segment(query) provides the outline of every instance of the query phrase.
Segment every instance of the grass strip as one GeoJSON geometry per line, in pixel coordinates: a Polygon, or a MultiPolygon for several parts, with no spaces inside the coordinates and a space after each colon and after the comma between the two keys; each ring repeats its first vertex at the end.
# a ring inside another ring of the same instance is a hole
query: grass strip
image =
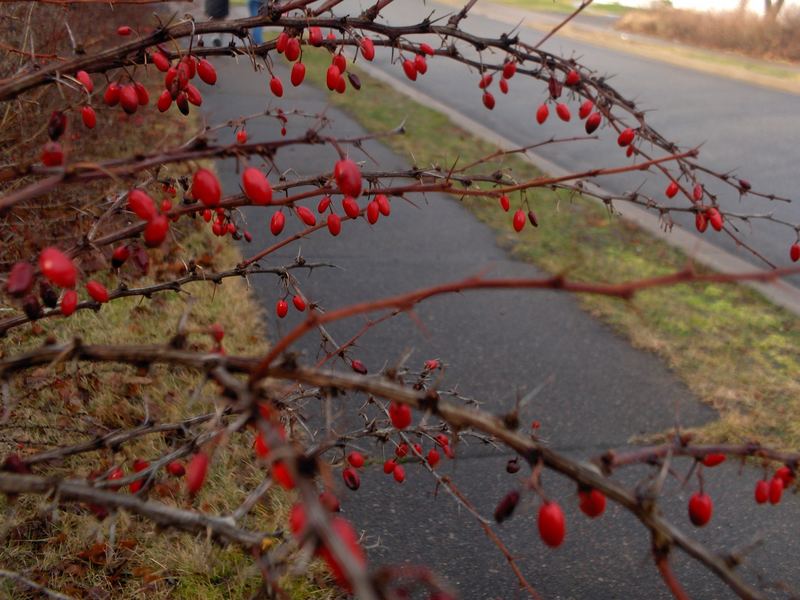
{"type": "MultiPolygon", "coordinates": [[[[629,302],[594,296],[581,297],[582,306],[629,339],[635,347],[657,353],[695,395],[719,411],[719,419],[695,433],[707,442],[755,440],[785,448],[800,447],[800,331],[800,322],[794,315],[770,303],[753,289],[740,285],[692,284],[642,292],[629,302]]],[[[503,212],[496,199],[465,198],[461,203],[496,232],[498,242],[516,258],[532,263],[550,273],[563,273],[576,280],[613,282],[661,275],[684,268],[689,258],[683,253],[622,220],[611,216],[604,207],[579,195],[536,188],[524,195],[541,222],[538,228],[527,227],[519,235],[510,227],[513,209],[525,201],[520,193],[512,197],[512,212],[503,212]]],[[[349,88],[345,95],[331,94],[330,102],[348,113],[369,131],[386,131],[405,119],[407,135],[389,137],[384,142],[411,163],[449,167],[455,162],[466,164],[498,149],[454,125],[445,115],[418,103],[353,66],[364,85],[359,93],[349,88]]],[[[490,173],[499,168],[521,181],[541,174],[525,160],[513,156],[486,164],[482,171],[490,173]]],[[[324,52],[305,52],[309,80],[323,87],[328,60],[324,52]]],[[[641,390],[643,407],[646,411],[647,390],[641,390]]]]}

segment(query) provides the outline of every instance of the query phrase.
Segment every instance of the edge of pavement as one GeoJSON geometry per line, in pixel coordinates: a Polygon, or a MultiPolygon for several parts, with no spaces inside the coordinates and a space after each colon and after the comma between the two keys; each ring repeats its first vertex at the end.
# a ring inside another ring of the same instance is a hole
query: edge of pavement
{"type": "MultiPolygon", "coordinates": [[[[641,207],[623,202],[615,202],[614,209],[619,216],[659,239],[681,250],[692,260],[722,274],[736,274],[750,272],[768,272],[676,225],[666,231],[658,216],[641,207]]],[[[500,135],[474,120],[372,65],[362,61],[360,66],[367,74],[418,102],[443,114],[457,126],[503,150],[519,149],[519,145],[500,135]]],[[[754,281],[743,282],[774,303],[800,317],[800,289],[782,280],[769,283],[754,281]]],[[[569,171],[533,152],[527,151],[521,155],[540,170],[553,176],[568,175],[569,171]]],[[[601,187],[591,182],[584,182],[588,197],[597,202],[603,203],[591,193],[607,194],[601,187]]]]}

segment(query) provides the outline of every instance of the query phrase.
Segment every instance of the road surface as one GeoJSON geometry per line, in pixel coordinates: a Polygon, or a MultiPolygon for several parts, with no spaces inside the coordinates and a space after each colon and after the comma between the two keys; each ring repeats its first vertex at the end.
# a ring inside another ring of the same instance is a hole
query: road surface
{"type": "MultiPolygon", "coordinates": [[[[686,427],[713,420],[713,411],[700,404],[654,355],[640,352],[579,309],[575,299],[555,292],[483,292],[433,300],[418,307],[418,323],[403,316],[374,329],[361,339],[355,354],[373,373],[410,351],[409,365],[418,367],[427,358],[438,357],[448,365],[443,386],[456,385],[465,394],[483,401],[485,408],[499,412],[511,408],[516,396],[545,382],[542,393],[522,412],[522,422],[541,421],[541,434],[558,450],[587,459],[611,447],[624,446],[633,435],[670,428],[677,416],[686,427]]],[[[449,197],[433,196],[419,209],[395,200],[392,216],[371,227],[364,220],[348,225],[338,239],[323,230],[301,244],[305,259],[334,261],[341,271],[318,271],[300,283],[313,300],[331,308],[461,277],[487,269],[496,277],[541,276],[533,266],[510,260],[495,243],[493,234],[449,197]]],[[[368,537],[372,565],[406,562],[434,567],[467,599],[524,597],[502,556],[485,537],[477,523],[444,494],[434,495],[434,481],[418,467],[410,466],[406,483],[398,486],[378,468],[366,469],[358,493],[341,488],[344,512],[368,537]]],[[[535,520],[537,500],[528,492],[513,519],[498,528],[529,580],[544,598],[608,599],[669,598],[653,567],[645,531],[633,518],[612,506],[603,518],[591,522],[578,512],[574,485],[549,472],[543,480],[548,494],[560,501],[567,515],[567,540],[559,550],[547,550],[538,539],[535,520]]],[[[799,505],[793,497],[776,507],[755,507],[751,488],[759,474],[749,469],[739,476],[737,466],[724,465],[706,474],[706,487],[715,499],[715,519],[701,531],[689,525],[684,506],[696,483],[682,489],[670,481],[663,511],[718,552],[742,546],[760,534],[767,538],[766,548],[755,551],[743,571],[752,583],[759,575],[800,585],[793,557],[798,549],[799,505]]],[[[460,460],[446,463],[442,468],[487,516],[505,493],[525,481],[504,471],[507,456],[475,444],[459,448],[460,460]]],[[[221,81],[203,104],[209,122],[215,123],[257,111],[271,102],[263,75],[254,75],[245,62],[217,61],[221,81]]],[[[733,596],[717,579],[677,553],[675,570],[693,598],[725,598],[733,596]]],[[[300,174],[330,170],[337,156],[331,149],[303,147],[278,155],[279,168],[300,167],[300,174]]],[[[252,282],[269,316],[274,337],[300,319],[294,312],[282,322],[272,315],[281,290],[274,279],[264,277],[252,282]]],[[[325,104],[325,94],[306,86],[288,90],[280,106],[318,112],[325,104]]],[[[267,225],[271,209],[245,210],[254,244],[243,248],[245,255],[272,242],[267,225]]],[[[403,167],[405,162],[378,143],[369,143],[368,152],[386,168],[403,167]]],[[[360,127],[341,112],[329,109],[337,135],[359,133],[360,127]]],[[[234,162],[218,163],[225,191],[235,190],[239,182],[234,162]]],[[[437,72],[443,86],[456,84],[456,75],[439,66],[422,83],[435,93],[437,72]]],[[[274,138],[279,128],[274,122],[247,125],[252,139],[274,138]]],[[[344,340],[357,331],[363,321],[332,326],[334,335],[344,340]]],[[[298,347],[309,361],[317,355],[317,341],[310,337],[298,347]]],[[[296,255],[296,245],[267,264],[287,263],[296,255]]],[[[637,469],[621,474],[622,480],[634,484],[644,471],[637,469]]],[[[289,135],[306,130],[308,122],[290,123],[289,135]]],[[[472,104],[453,92],[449,96],[465,110],[472,104]]],[[[363,402],[358,398],[343,398],[350,410],[363,402]]],[[[380,457],[381,449],[366,445],[369,455],[380,457]]],[[[493,120],[501,111],[480,115],[493,120]]],[[[297,224],[290,218],[287,233],[297,224]]]]}
{"type": "MultiPolygon", "coordinates": [[[[731,172],[750,181],[757,190],[794,198],[798,182],[796,164],[800,155],[796,141],[800,135],[800,121],[796,117],[798,96],[703,73],[556,36],[544,44],[543,49],[565,56],[574,56],[595,73],[606,76],[610,83],[647,113],[648,122],[669,139],[686,148],[701,146],[701,162],[719,172],[731,172]]],[[[535,108],[548,97],[545,85],[527,78],[514,77],[508,97],[493,89],[498,104],[492,112],[483,108],[477,74],[456,62],[432,58],[426,76],[418,78],[412,86],[522,146],[553,137],[567,137],[583,134],[582,124],[561,122],[553,112],[543,127],[535,123],[535,108]]],[[[563,168],[577,172],[593,168],[626,164],[613,135],[605,134],[600,141],[556,145],[537,149],[537,153],[563,168]]],[[[749,226],[738,223],[743,241],[753,247],[778,266],[790,265],[788,251],[795,239],[791,229],[761,220],[753,220],[749,226]]],[[[800,201],[789,204],[739,196],[737,192],[710,179],[701,179],[726,210],[749,214],[768,214],[800,224],[800,201]]],[[[598,184],[617,195],[638,189],[671,206],[679,202],[678,198],[671,202],[665,198],[666,179],[644,174],[627,174],[595,180],[598,184]]],[[[432,10],[441,15],[454,11],[450,6],[427,1],[424,8],[414,9],[419,3],[411,0],[388,5],[382,14],[392,23],[411,24],[432,10]]],[[[514,27],[510,24],[472,13],[462,24],[462,28],[475,35],[496,37],[514,27]]],[[[706,238],[758,266],[766,266],[727,235],[707,231],[706,238]]],[[[384,53],[377,56],[374,63],[397,79],[408,82],[399,63],[391,64],[391,57],[384,53]]],[[[522,39],[538,41],[543,33],[522,27],[519,33],[522,39]]],[[[342,11],[358,15],[358,3],[346,2],[342,11]]],[[[677,216],[675,220],[693,230],[693,218],[677,216]]],[[[571,100],[574,116],[580,101],[571,100]]],[[[541,16],[549,25],[554,15],[541,16]]],[[[790,280],[800,286],[800,275],[790,280]]]]}

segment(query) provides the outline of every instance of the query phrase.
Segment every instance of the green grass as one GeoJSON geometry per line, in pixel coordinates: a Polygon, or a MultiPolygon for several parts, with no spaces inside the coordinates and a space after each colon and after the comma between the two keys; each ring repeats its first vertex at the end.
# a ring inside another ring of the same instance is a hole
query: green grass
{"type": "MultiPolygon", "coordinates": [[[[718,410],[721,418],[698,433],[705,440],[729,441],[758,439],[765,443],[794,448],[800,446],[800,319],[773,305],[747,286],[694,284],[642,292],[629,302],[593,296],[580,298],[585,309],[611,325],[637,347],[658,353],[695,394],[718,410]]],[[[573,279],[587,281],[622,281],[669,273],[685,267],[687,256],[625,222],[611,217],[601,205],[578,196],[537,189],[527,192],[527,202],[539,217],[539,228],[526,227],[520,235],[511,229],[511,215],[502,211],[494,198],[473,198],[462,201],[482,221],[495,231],[499,243],[518,259],[528,261],[552,273],[562,273],[573,279]]],[[[349,112],[370,132],[390,129],[406,118],[407,135],[388,138],[385,143],[420,166],[437,165],[447,168],[457,160],[463,165],[497,149],[453,125],[447,117],[414,101],[360,72],[362,91],[330,95],[330,102],[349,112]]],[[[521,181],[539,174],[533,166],[515,156],[485,165],[483,173],[501,169],[521,181]]],[[[306,52],[309,78],[323,86],[327,58],[306,52]]],[[[513,205],[525,204],[519,193],[512,200],[513,205]]],[[[642,390],[642,410],[646,410],[647,390],[642,390]]]]}
{"type": "MultiPolygon", "coordinates": [[[[235,548],[222,549],[200,537],[171,531],[159,535],[147,521],[122,514],[115,535],[125,545],[117,548],[114,563],[90,564],[80,555],[100,539],[108,539],[108,521],[99,522],[85,510],[66,507],[55,521],[37,512],[40,498],[21,497],[4,525],[13,527],[12,539],[0,548],[0,565],[15,571],[23,571],[51,588],[83,598],[95,587],[119,598],[251,598],[262,580],[250,557],[235,548]]],[[[145,373],[134,368],[109,365],[83,365],[29,373],[13,380],[12,391],[21,400],[8,424],[3,425],[0,455],[32,452],[83,441],[99,432],[141,424],[146,400],[152,418],[165,423],[214,410],[215,386],[203,383],[203,375],[185,369],[158,366],[145,373]],[[198,385],[204,390],[192,404],[184,402],[198,385]],[[35,393],[24,393],[29,386],[35,393]]],[[[261,312],[243,280],[228,279],[221,286],[200,282],[187,285],[183,294],[169,292],[155,295],[148,301],[125,297],[103,306],[99,312],[80,311],[68,319],[54,319],[12,332],[3,347],[11,354],[39,344],[46,333],[62,341],[79,334],[86,343],[162,343],[189,307],[189,345],[195,348],[211,348],[211,338],[204,331],[216,321],[225,327],[224,349],[231,354],[256,354],[267,350],[261,312]]],[[[221,515],[234,510],[263,477],[265,469],[253,461],[249,435],[232,436],[223,450],[217,451],[207,483],[196,500],[196,505],[221,515]]],[[[144,284],[170,276],[178,256],[214,256],[205,268],[218,270],[242,260],[234,245],[214,237],[204,228],[182,233],[179,254],[152,252],[153,274],[137,283],[144,284]]],[[[123,462],[127,473],[134,457],[157,458],[169,448],[169,440],[163,435],[150,435],[124,446],[123,453],[93,452],[69,458],[62,465],[36,469],[40,473],[86,473],[123,462]]],[[[243,521],[242,525],[268,531],[284,528],[291,498],[277,489],[243,521]]],[[[286,578],[281,582],[291,598],[330,598],[334,593],[316,567],[309,577],[286,578]]],[[[182,481],[164,477],[151,495],[159,501],[186,507],[182,481]]],[[[0,597],[14,597],[10,582],[0,580],[0,597]]],[[[3,496],[0,507],[8,517],[11,508],[3,496]]],[[[111,284],[111,277],[97,277],[111,284]]]]}

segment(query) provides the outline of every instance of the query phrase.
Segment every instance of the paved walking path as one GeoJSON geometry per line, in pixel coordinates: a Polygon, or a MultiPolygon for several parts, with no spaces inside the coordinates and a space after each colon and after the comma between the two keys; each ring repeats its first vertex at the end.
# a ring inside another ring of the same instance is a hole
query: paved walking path
{"type": "MultiPolygon", "coordinates": [[[[682,424],[692,427],[713,418],[713,412],[700,404],[655,356],[637,350],[581,310],[573,297],[550,292],[477,292],[421,304],[416,314],[423,327],[403,316],[370,331],[360,342],[357,355],[374,372],[411,350],[410,365],[420,365],[425,358],[437,357],[449,364],[445,382],[484,402],[484,407],[498,412],[511,407],[517,394],[552,379],[522,415],[523,424],[539,419],[542,433],[557,449],[586,459],[608,448],[624,445],[632,435],[670,428],[678,411],[682,424]]],[[[371,226],[363,220],[347,225],[336,239],[323,230],[300,244],[305,259],[334,261],[342,270],[317,271],[302,284],[312,299],[332,308],[489,270],[494,277],[531,277],[543,275],[530,265],[510,260],[494,241],[493,234],[451,198],[433,194],[417,208],[394,199],[392,216],[371,226]]],[[[374,565],[404,561],[436,567],[466,598],[520,598],[514,578],[500,553],[487,541],[477,523],[445,495],[434,496],[434,481],[418,467],[411,465],[405,485],[398,485],[376,468],[366,470],[359,492],[342,491],[344,512],[379,545],[368,552],[374,565]]],[[[567,542],[556,551],[546,549],[538,539],[535,521],[536,503],[528,496],[513,519],[498,529],[530,580],[545,598],[669,598],[652,565],[645,531],[633,518],[612,506],[601,520],[590,522],[578,512],[574,485],[548,472],[544,480],[548,492],[565,506],[568,525],[567,542]]],[[[735,467],[722,467],[708,474],[706,487],[716,500],[715,520],[697,536],[722,551],[747,542],[760,531],[768,536],[767,550],[755,555],[753,563],[771,576],[799,580],[792,558],[797,548],[798,503],[792,497],[779,507],[755,507],[751,498],[755,472],[738,477],[735,467]]],[[[246,61],[217,61],[221,83],[205,98],[204,109],[210,124],[236,118],[274,104],[264,75],[253,74],[246,61]]],[[[507,458],[482,445],[458,449],[462,457],[443,469],[487,516],[504,493],[522,481],[504,471],[507,458]]],[[[302,147],[283,152],[277,157],[279,167],[299,169],[298,175],[330,170],[337,156],[331,149],[302,147]]],[[[676,570],[693,598],[722,598],[731,596],[715,578],[676,556],[676,570]]],[[[274,337],[297,321],[296,313],[277,323],[273,308],[280,292],[273,277],[253,278],[254,288],[269,314],[274,337]]],[[[298,90],[288,87],[281,107],[316,112],[325,106],[325,94],[306,85],[298,90]]],[[[251,248],[261,249],[274,241],[268,229],[269,209],[245,210],[254,239],[251,248]]],[[[676,491],[671,484],[665,511],[690,530],[684,507],[690,491],[676,491]]],[[[385,168],[403,167],[406,163],[378,143],[368,143],[368,152],[385,168]]],[[[351,135],[361,128],[340,111],[328,109],[336,134],[351,135]]],[[[232,160],[217,163],[225,191],[236,190],[239,180],[232,160]]],[[[277,137],[279,125],[268,121],[247,125],[252,140],[277,137]]],[[[362,321],[332,326],[333,334],[344,340],[360,328],[362,321]]],[[[300,348],[310,360],[316,355],[317,342],[310,337],[300,348]]],[[[287,262],[296,255],[295,244],[268,264],[287,262]]],[[[306,130],[308,122],[290,124],[289,135],[306,130]]],[[[643,473],[639,470],[621,475],[629,481],[643,473]]],[[[359,399],[343,399],[354,407],[359,399]]],[[[287,232],[297,225],[289,218],[287,232]]]]}

